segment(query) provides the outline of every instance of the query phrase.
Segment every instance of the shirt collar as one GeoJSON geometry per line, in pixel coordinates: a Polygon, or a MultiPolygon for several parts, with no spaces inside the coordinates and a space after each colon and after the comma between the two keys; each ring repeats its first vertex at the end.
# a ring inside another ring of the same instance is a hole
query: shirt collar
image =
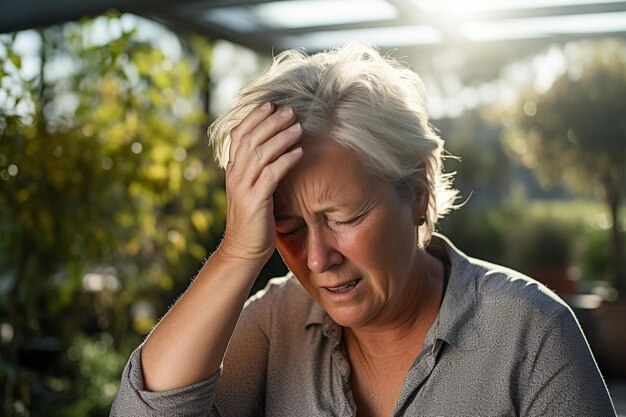
{"type": "Polygon", "coordinates": [[[426,250],[434,252],[444,252],[450,262],[450,274],[447,288],[437,317],[426,339],[432,338],[440,339],[457,348],[470,350],[480,348],[485,342],[481,329],[481,316],[479,306],[478,284],[476,274],[476,269],[469,258],[453,245],[446,237],[435,233],[426,250]]]}
{"type": "Polygon", "coordinates": [[[318,303],[314,302],[311,305],[309,313],[307,319],[305,323],[305,327],[312,325],[316,325],[314,324],[320,325],[324,323],[324,320],[327,315],[318,303]]]}
{"type": "Polygon", "coordinates": [[[307,319],[305,323],[305,329],[312,325],[321,325],[323,335],[331,339],[337,343],[339,343],[342,335],[342,328],[335,322],[332,319],[316,302],[312,302],[307,319]]]}

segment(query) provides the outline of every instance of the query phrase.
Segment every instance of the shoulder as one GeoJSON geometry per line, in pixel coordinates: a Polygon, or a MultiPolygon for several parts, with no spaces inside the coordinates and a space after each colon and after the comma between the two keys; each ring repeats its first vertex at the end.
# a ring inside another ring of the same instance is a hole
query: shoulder
{"type": "Polygon", "coordinates": [[[304,326],[313,306],[314,302],[292,273],[289,273],[283,277],[274,278],[269,281],[265,288],[259,291],[248,299],[242,313],[242,320],[250,320],[255,321],[262,328],[288,326],[282,328],[304,326]]]}
{"type": "Polygon", "coordinates": [[[575,322],[572,311],[566,303],[541,283],[512,269],[466,256],[442,236],[437,236],[439,241],[435,243],[445,250],[451,265],[450,277],[440,312],[440,331],[444,338],[457,347],[472,348],[484,347],[495,343],[495,339],[523,340],[527,338],[534,339],[547,331],[551,326],[570,325],[575,322]]]}
{"type": "Polygon", "coordinates": [[[521,415],[610,415],[611,406],[601,377],[577,320],[568,305],[545,286],[530,277],[508,268],[468,257],[446,240],[440,238],[451,264],[451,275],[439,316],[435,336],[452,346],[442,363],[457,375],[471,375],[472,381],[477,381],[477,388],[468,383],[463,389],[476,389],[482,396],[486,392],[495,398],[504,393],[503,401],[513,400],[521,415]],[[505,391],[500,390],[505,380],[505,391]]]}
{"type": "Polygon", "coordinates": [[[288,273],[287,275],[270,279],[265,287],[250,297],[246,303],[245,308],[259,308],[268,307],[278,302],[299,305],[304,301],[310,300],[310,298],[304,289],[292,273],[288,273]]]}
{"type": "Polygon", "coordinates": [[[450,262],[451,267],[450,290],[460,296],[475,297],[478,305],[487,303],[492,310],[505,312],[512,308],[528,310],[543,315],[551,315],[561,310],[569,308],[564,301],[544,285],[536,280],[510,268],[467,256],[442,235],[436,235],[434,251],[444,251],[450,262]]]}
{"type": "Polygon", "coordinates": [[[500,312],[505,312],[513,309],[518,312],[524,311],[530,314],[536,314],[546,318],[569,310],[569,306],[559,297],[543,284],[519,272],[505,267],[480,260],[469,258],[471,278],[475,280],[481,302],[487,304],[490,308],[500,312]]]}

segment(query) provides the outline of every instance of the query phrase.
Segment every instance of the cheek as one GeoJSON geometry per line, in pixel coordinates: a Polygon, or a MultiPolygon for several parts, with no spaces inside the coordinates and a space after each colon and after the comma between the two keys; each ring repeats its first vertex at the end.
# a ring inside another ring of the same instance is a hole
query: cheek
{"type": "Polygon", "coordinates": [[[344,255],[360,268],[369,269],[372,273],[396,275],[406,262],[410,261],[415,239],[415,230],[410,222],[404,222],[402,217],[385,217],[356,229],[352,233],[346,234],[342,247],[344,255]]]}
{"type": "Polygon", "coordinates": [[[306,255],[303,246],[303,240],[295,237],[279,237],[278,235],[276,242],[276,246],[282,258],[290,270],[298,276],[302,276],[303,268],[306,268],[306,255]]]}
{"type": "Polygon", "coordinates": [[[357,265],[368,260],[371,256],[375,254],[376,239],[366,225],[360,225],[362,226],[349,231],[338,234],[337,243],[338,251],[346,258],[357,265]]]}
{"type": "Polygon", "coordinates": [[[301,238],[292,237],[284,238],[278,237],[276,243],[277,248],[288,268],[292,272],[303,287],[313,296],[313,289],[309,277],[310,272],[308,267],[306,251],[304,249],[304,240],[301,238]]]}

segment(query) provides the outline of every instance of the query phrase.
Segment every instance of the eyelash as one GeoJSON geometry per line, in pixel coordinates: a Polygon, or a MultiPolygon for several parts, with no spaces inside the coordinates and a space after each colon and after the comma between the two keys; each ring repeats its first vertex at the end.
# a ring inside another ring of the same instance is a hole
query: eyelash
{"type": "Polygon", "coordinates": [[[298,232],[304,226],[300,226],[290,231],[286,232],[281,232],[279,231],[278,233],[283,236],[287,236],[292,235],[298,232]]]}
{"type": "Polygon", "coordinates": [[[344,225],[348,225],[356,223],[361,217],[362,216],[357,216],[349,220],[343,221],[333,221],[333,223],[340,226],[344,225]]]}
{"type": "MultiPolygon", "coordinates": [[[[345,226],[350,225],[355,223],[362,218],[362,214],[351,219],[344,221],[332,221],[332,223],[338,226],[345,226]]],[[[307,227],[305,226],[300,226],[288,232],[281,232],[279,231],[278,233],[283,236],[287,236],[292,235],[298,232],[302,227],[307,227]]]]}

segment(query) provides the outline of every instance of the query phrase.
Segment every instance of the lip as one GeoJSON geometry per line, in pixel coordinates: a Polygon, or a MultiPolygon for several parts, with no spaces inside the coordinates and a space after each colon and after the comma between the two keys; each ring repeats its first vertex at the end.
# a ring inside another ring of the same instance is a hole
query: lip
{"type": "Polygon", "coordinates": [[[361,282],[363,281],[361,277],[356,277],[358,278],[343,281],[337,284],[333,284],[332,286],[322,286],[324,296],[333,302],[343,302],[347,301],[356,296],[359,291],[361,282]],[[332,289],[341,287],[349,284],[356,281],[355,285],[347,291],[341,292],[335,292],[330,289],[332,289]]]}
{"type": "Polygon", "coordinates": [[[361,279],[362,278],[358,277],[357,278],[345,280],[339,283],[331,285],[322,286],[322,288],[327,289],[332,289],[341,287],[349,284],[353,282],[357,281],[357,285],[361,279]]]}

